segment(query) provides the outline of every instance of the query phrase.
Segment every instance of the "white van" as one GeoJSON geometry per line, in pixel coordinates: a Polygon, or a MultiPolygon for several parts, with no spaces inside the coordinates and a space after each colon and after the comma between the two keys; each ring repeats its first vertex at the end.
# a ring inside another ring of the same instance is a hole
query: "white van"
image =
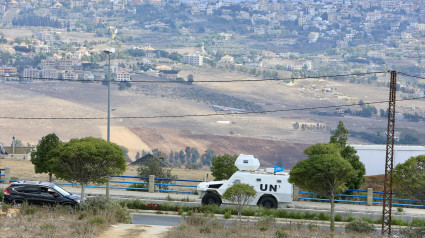
{"type": "Polygon", "coordinates": [[[291,203],[293,198],[293,185],[288,182],[289,174],[283,171],[274,173],[274,168],[268,168],[264,171],[258,170],[260,164],[258,160],[251,155],[246,155],[240,154],[235,162],[236,167],[240,170],[234,173],[228,180],[205,182],[200,183],[197,187],[198,194],[202,199],[202,205],[213,204],[221,205],[223,203],[230,203],[230,201],[223,200],[222,196],[229,187],[236,183],[242,183],[247,184],[253,187],[257,193],[255,198],[251,200],[250,205],[256,205],[263,206],[267,208],[277,208],[280,203],[291,203]]]}

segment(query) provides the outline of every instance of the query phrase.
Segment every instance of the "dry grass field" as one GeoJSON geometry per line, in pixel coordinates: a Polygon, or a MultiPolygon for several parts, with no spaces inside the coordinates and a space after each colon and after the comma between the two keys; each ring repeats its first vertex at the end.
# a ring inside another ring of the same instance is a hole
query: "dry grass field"
{"type": "Polygon", "coordinates": [[[372,237],[381,237],[363,233],[356,233],[336,231],[332,233],[325,227],[310,222],[306,223],[300,222],[286,222],[286,224],[278,224],[275,219],[271,217],[263,216],[258,218],[254,218],[249,222],[244,221],[240,222],[236,221],[229,222],[224,225],[216,219],[209,218],[203,215],[193,215],[191,216],[185,217],[185,221],[174,227],[167,233],[165,237],[174,238],[186,238],[209,237],[213,238],[218,237],[229,237],[233,238],[242,237],[250,237],[254,238],[261,237],[274,237],[278,238],[295,237],[309,238],[314,237],[318,238],[327,237],[349,238],[354,237],[363,237],[367,238],[372,237]]]}

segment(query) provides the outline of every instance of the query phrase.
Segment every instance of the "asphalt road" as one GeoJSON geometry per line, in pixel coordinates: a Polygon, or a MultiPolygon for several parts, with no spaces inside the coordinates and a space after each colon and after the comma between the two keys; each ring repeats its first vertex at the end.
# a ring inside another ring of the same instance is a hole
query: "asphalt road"
{"type": "Polygon", "coordinates": [[[133,217],[133,224],[155,225],[168,226],[174,226],[178,224],[182,221],[182,217],[180,216],[161,215],[157,214],[150,215],[146,214],[134,214],[133,217]]]}

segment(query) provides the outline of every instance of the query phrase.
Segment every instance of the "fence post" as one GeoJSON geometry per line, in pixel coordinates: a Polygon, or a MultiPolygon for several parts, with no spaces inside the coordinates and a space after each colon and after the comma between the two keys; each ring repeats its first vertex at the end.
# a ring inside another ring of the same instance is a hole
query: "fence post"
{"type": "Polygon", "coordinates": [[[4,182],[5,184],[9,184],[11,179],[10,170],[10,168],[6,167],[4,171],[5,173],[3,174],[5,174],[4,178],[4,182]]]}
{"type": "Polygon", "coordinates": [[[153,193],[154,191],[155,175],[149,175],[149,183],[148,187],[149,189],[149,193],[153,193]]]}
{"type": "Polygon", "coordinates": [[[372,206],[373,204],[373,188],[367,188],[367,204],[368,206],[372,206]]]}
{"type": "Polygon", "coordinates": [[[293,189],[293,199],[294,201],[298,201],[299,199],[299,194],[300,188],[298,186],[294,186],[293,189]]]}

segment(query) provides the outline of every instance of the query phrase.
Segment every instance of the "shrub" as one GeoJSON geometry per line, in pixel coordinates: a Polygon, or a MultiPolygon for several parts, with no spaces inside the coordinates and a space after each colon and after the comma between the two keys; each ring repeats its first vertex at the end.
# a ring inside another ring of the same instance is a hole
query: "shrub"
{"type": "Polygon", "coordinates": [[[346,231],[356,232],[361,233],[369,233],[373,231],[374,229],[373,225],[363,220],[354,220],[346,225],[345,228],[346,231]]]}
{"type": "Polygon", "coordinates": [[[2,201],[4,196],[4,191],[2,190],[0,190],[0,201],[2,201]]]}
{"type": "Polygon", "coordinates": [[[211,233],[211,227],[207,226],[203,227],[201,227],[199,231],[201,233],[211,233]]]}
{"type": "Polygon", "coordinates": [[[413,218],[411,224],[411,226],[420,227],[425,227],[425,220],[419,219],[417,218],[413,218]]]}
{"type": "Polygon", "coordinates": [[[340,214],[336,214],[338,215],[335,215],[335,221],[339,221],[337,222],[343,221],[343,219],[341,215],[340,214]]]}
{"type": "Polygon", "coordinates": [[[45,223],[40,227],[45,230],[54,229],[55,228],[53,224],[49,223],[45,223]]]}
{"type": "Polygon", "coordinates": [[[192,216],[188,216],[184,217],[184,221],[189,225],[196,226],[202,226],[207,224],[208,219],[199,215],[196,215],[192,216]]]}
{"type": "Polygon", "coordinates": [[[178,215],[182,215],[184,212],[184,210],[180,208],[178,211],[178,215]]]}
{"type": "Polygon", "coordinates": [[[89,199],[83,204],[80,207],[81,210],[95,215],[99,215],[101,214],[107,218],[108,218],[108,222],[131,223],[131,217],[128,211],[123,207],[121,203],[102,197],[97,197],[95,198],[89,199]]]}
{"type": "Polygon", "coordinates": [[[224,218],[227,219],[231,218],[231,211],[229,210],[230,211],[226,211],[224,215],[224,218]]]}
{"type": "Polygon", "coordinates": [[[5,203],[3,203],[2,206],[2,211],[5,212],[10,208],[10,205],[5,203]]]}
{"type": "Polygon", "coordinates": [[[399,218],[394,218],[394,216],[391,220],[391,223],[392,225],[405,226],[409,225],[407,221],[404,220],[399,218]]]}
{"type": "Polygon", "coordinates": [[[88,218],[88,213],[84,211],[80,213],[78,217],[78,220],[82,220],[86,218],[87,216],[88,218]]]}
{"type": "Polygon", "coordinates": [[[403,228],[400,231],[401,236],[402,234],[402,237],[415,238],[425,237],[425,227],[417,227],[410,226],[403,228]]]}
{"type": "Polygon", "coordinates": [[[276,230],[275,234],[276,238],[286,238],[290,236],[281,228],[280,228],[276,230]]]}
{"type": "Polygon", "coordinates": [[[257,225],[261,227],[268,227],[266,228],[273,227],[275,225],[276,221],[275,217],[273,216],[262,216],[264,217],[260,217],[257,222],[257,225]]]}
{"type": "Polygon", "coordinates": [[[403,207],[397,207],[397,211],[399,212],[403,212],[403,207]]]}
{"type": "Polygon", "coordinates": [[[125,189],[129,191],[134,191],[147,192],[148,190],[148,185],[144,184],[130,184],[132,185],[128,186],[128,189],[125,189]]]}
{"type": "Polygon", "coordinates": [[[39,208],[31,205],[27,205],[29,204],[27,202],[23,202],[25,203],[22,203],[21,208],[21,214],[28,215],[32,215],[37,212],[38,209],[39,208]]]}
{"type": "Polygon", "coordinates": [[[87,221],[87,223],[94,225],[105,225],[106,223],[105,219],[103,217],[97,216],[96,216],[89,218],[87,221]]]}
{"type": "Polygon", "coordinates": [[[320,220],[329,221],[330,220],[330,216],[329,215],[322,212],[319,214],[319,218],[320,220]]]}

